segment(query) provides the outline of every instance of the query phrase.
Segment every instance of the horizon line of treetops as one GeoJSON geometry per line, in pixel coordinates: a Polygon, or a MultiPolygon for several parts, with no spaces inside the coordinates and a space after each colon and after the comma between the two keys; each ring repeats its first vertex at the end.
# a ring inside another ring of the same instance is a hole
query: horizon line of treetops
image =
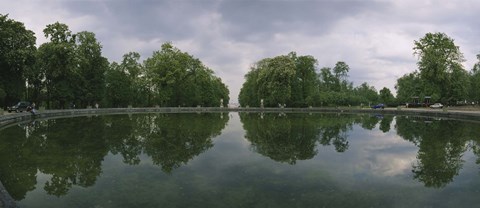
{"type": "MultiPolygon", "coordinates": [[[[145,107],[160,106],[164,107],[227,106],[230,100],[228,86],[197,58],[176,48],[169,42],[162,44],[161,49],[155,52],[141,63],[139,52],[128,52],[120,63],[114,62],[110,63],[102,54],[102,47],[95,37],[94,33],[85,31],[74,33],[64,24],[58,22],[47,25],[43,32],[48,41],[37,48],[35,34],[21,23],[0,14],[0,105],[4,108],[21,100],[27,100],[51,108],[65,108],[72,104],[82,108],[98,103],[103,107],[145,107]]],[[[397,94],[396,98],[386,86],[378,92],[374,87],[365,82],[356,87],[347,79],[350,68],[347,63],[340,61],[332,67],[319,68],[317,60],[311,55],[299,56],[295,52],[270,58],[265,58],[256,62],[245,76],[245,80],[238,96],[241,106],[260,107],[275,107],[280,104],[290,107],[325,106],[353,106],[383,103],[393,106],[411,101],[412,96],[422,97],[429,96],[431,102],[439,102],[450,105],[465,101],[478,103],[480,99],[480,53],[477,57],[478,61],[468,73],[462,64],[465,60],[454,40],[443,33],[427,33],[424,37],[414,42],[413,52],[418,58],[418,69],[397,79],[395,87],[397,94]]]]}

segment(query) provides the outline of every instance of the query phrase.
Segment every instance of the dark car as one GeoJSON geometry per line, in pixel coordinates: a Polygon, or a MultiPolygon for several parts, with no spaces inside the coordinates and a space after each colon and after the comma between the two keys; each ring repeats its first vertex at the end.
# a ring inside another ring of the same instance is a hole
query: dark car
{"type": "Polygon", "coordinates": [[[379,108],[384,109],[385,105],[382,103],[375,105],[370,108],[374,109],[378,109],[379,108]]]}
{"type": "Polygon", "coordinates": [[[20,112],[27,111],[27,107],[28,108],[30,107],[30,103],[25,101],[21,101],[19,102],[15,105],[11,107],[9,107],[7,108],[8,112],[13,112],[11,111],[20,112]]]}

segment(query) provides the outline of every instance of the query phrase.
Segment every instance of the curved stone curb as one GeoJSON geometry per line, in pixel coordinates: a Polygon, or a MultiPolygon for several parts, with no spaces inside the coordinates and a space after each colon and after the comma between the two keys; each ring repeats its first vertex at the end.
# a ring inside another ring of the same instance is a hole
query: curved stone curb
{"type": "Polygon", "coordinates": [[[251,112],[280,113],[333,113],[372,114],[406,115],[447,118],[480,121],[480,111],[449,111],[426,109],[398,109],[394,108],[380,109],[341,108],[233,108],[205,107],[201,108],[195,107],[188,108],[182,107],[172,107],[170,108],[111,108],[89,109],[50,110],[39,112],[35,115],[28,113],[16,113],[0,116],[0,128],[2,128],[12,124],[39,118],[43,119],[61,117],[71,117],[89,115],[120,114],[141,113],[186,113],[231,112],[251,112]]]}
{"type": "Polygon", "coordinates": [[[3,208],[18,208],[18,207],[13,199],[9,194],[1,182],[0,183],[0,207],[3,208]]]}

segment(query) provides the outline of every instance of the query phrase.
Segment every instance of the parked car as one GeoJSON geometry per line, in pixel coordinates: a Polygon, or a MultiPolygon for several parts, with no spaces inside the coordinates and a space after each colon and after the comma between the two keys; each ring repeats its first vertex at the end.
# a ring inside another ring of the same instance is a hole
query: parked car
{"type": "Polygon", "coordinates": [[[15,105],[7,108],[7,111],[10,112],[20,112],[27,111],[27,107],[28,108],[30,107],[30,103],[25,101],[21,101],[19,102],[15,105]]]}
{"type": "Polygon", "coordinates": [[[384,109],[385,105],[382,103],[375,105],[370,108],[374,109],[378,109],[379,108],[384,109]]]}
{"type": "Polygon", "coordinates": [[[433,109],[438,108],[443,108],[443,105],[440,103],[436,103],[431,105],[430,104],[430,108],[435,108],[433,109]]]}

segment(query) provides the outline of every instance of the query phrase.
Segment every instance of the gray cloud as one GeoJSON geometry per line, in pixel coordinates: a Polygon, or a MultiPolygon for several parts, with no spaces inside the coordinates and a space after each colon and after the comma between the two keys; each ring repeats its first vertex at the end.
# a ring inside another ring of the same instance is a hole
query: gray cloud
{"type": "Polygon", "coordinates": [[[228,25],[227,35],[235,40],[242,41],[262,41],[271,37],[277,33],[300,31],[312,35],[320,35],[328,32],[331,27],[344,17],[353,16],[373,7],[375,8],[381,4],[370,4],[366,1],[263,1],[248,0],[244,1],[225,1],[220,4],[219,11],[224,19],[224,23],[228,25]]]}

